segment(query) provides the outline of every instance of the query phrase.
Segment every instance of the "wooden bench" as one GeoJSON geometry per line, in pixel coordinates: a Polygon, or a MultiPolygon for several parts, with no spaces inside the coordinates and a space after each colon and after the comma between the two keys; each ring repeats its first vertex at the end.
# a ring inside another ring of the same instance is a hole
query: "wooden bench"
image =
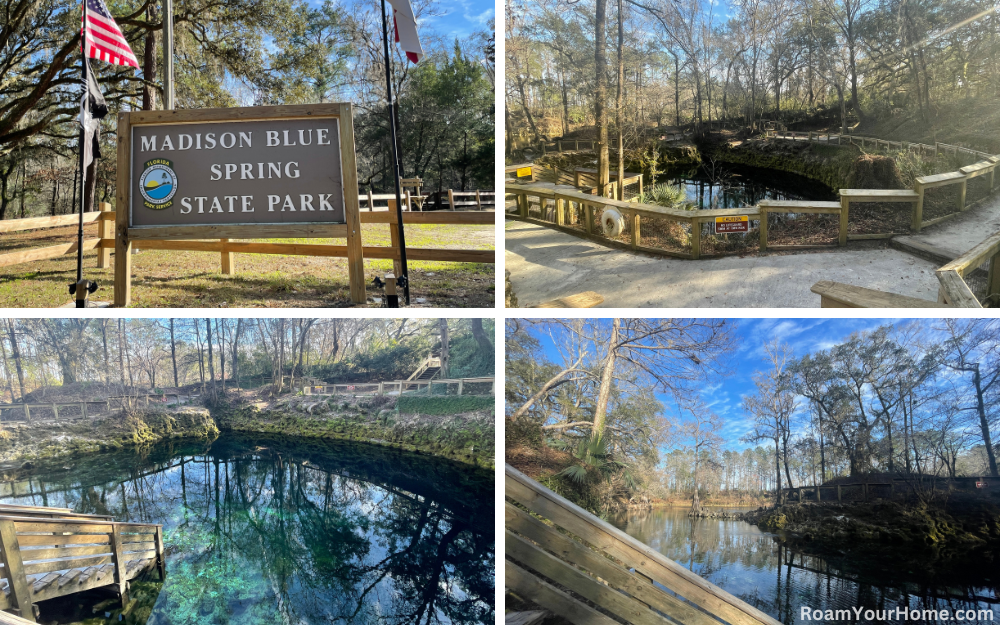
{"type": "Polygon", "coordinates": [[[573,622],[597,625],[618,625],[616,621],[583,602],[580,597],[629,623],[645,625],[718,625],[720,621],[736,625],[779,625],[778,621],[690,571],[648,546],[570,502],[508,465],[505,469],[505,587],[520,597],[573,622]]]}
{"type": "Polygon", "coordinates": [[[604,302],[604,297],[594,291],[589,291],[545,302],[531,308],[590,308],[598,306],[604,302]]]}

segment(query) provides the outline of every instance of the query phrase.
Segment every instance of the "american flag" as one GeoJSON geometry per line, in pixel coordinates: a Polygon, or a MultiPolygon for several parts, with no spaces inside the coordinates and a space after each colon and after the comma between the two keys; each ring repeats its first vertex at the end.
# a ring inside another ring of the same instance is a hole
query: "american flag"
{"type": "Polygon", "coordinates": [[[82,20],[86,43],[86,56],[121,66],[139,67],[138,61],[132,52],[123,34],[115,22],[103,0],[84,0],[86,4],[86,23],[82,20]]]}

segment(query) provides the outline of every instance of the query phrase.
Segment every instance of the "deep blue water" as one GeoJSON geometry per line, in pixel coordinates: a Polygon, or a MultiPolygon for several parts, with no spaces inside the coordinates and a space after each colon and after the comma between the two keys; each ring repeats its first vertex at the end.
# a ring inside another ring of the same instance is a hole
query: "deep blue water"
{"type": "MultiPolygon", "coordinates": [[[[369,445],[226,435],[212,443],[168,443],[147,448],[68,461],[0,485],[0,502],[69,507],[79,512],[111,514],[118,520],[163,523],[168,556],[166,581],[136,586],[140,604],[125,621],[142,625],[280,625],[407,623],[477,624],[494,622],[494,473],[451,462],[369,445]]],[[[73,622],[93,614],[87,601],[55,599],[42,605],[43,621],[73,622]]],[[[85,623],[104,623],[103,613],[85,623]]]]}

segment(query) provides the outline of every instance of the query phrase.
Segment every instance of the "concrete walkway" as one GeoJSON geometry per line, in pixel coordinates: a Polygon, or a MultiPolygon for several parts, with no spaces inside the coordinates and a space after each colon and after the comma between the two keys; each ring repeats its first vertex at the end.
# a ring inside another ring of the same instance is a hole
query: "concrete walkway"
{"type": "MultiPolygon", "coordinates": [[[[810,292],[810,286],[821,280],[830,280],[935,301],[939,285],[934,273],[939,265],[893,249],[859,250],[842,249],[799,254],[735,257],[694,261],[653,256],[614,249],[542,226],[514,221],[505,221],[505,268],[511,272],[511,278],[520,306],[526,307],[584,291],[595,291],[605,297],[604,307],[749,307],[820,307],[820,297],[810,292]]],[[[977,235],[977,243],[988,230],[982,229],[977,235]]]]}
{"type": "Polygon", "coordinates": [[[902,243],[913,242],[926,247],[931,247],[952,260],[970,249],[994,233],[1000,231],[1000,197],[992,197],[985,202],[961,214],[929,228],[923,228],[920,234],[895,237],[895,241],[902,243]]]}

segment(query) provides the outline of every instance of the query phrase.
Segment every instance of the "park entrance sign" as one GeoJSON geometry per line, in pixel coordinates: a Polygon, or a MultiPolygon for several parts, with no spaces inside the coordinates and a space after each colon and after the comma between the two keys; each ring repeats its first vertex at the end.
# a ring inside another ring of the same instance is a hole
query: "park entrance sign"
{"type": "Polygon", "coordinates": [[[365,302],[363,262],[351,104],[321,104],[297,106],[127,112],[119,113],[115,264],[115,306],[129,306],[131,273],[129,250],[135,241],[159,240],[159,249],[201,249],[190,240],[216,239],[224,246],[231,239],[304,238],[346,238],[352,302],[365,302]]]}
{"type": "Polygon", "coordinates": [[[194,123],[137,125],[132,127],[130,168],[132,185],[130,224],[133,229],[171,225],[232,225],[324,223],[345,223],[342,153],[338,118],[314,119],[273,119],[239,122],[194,123]]]}

